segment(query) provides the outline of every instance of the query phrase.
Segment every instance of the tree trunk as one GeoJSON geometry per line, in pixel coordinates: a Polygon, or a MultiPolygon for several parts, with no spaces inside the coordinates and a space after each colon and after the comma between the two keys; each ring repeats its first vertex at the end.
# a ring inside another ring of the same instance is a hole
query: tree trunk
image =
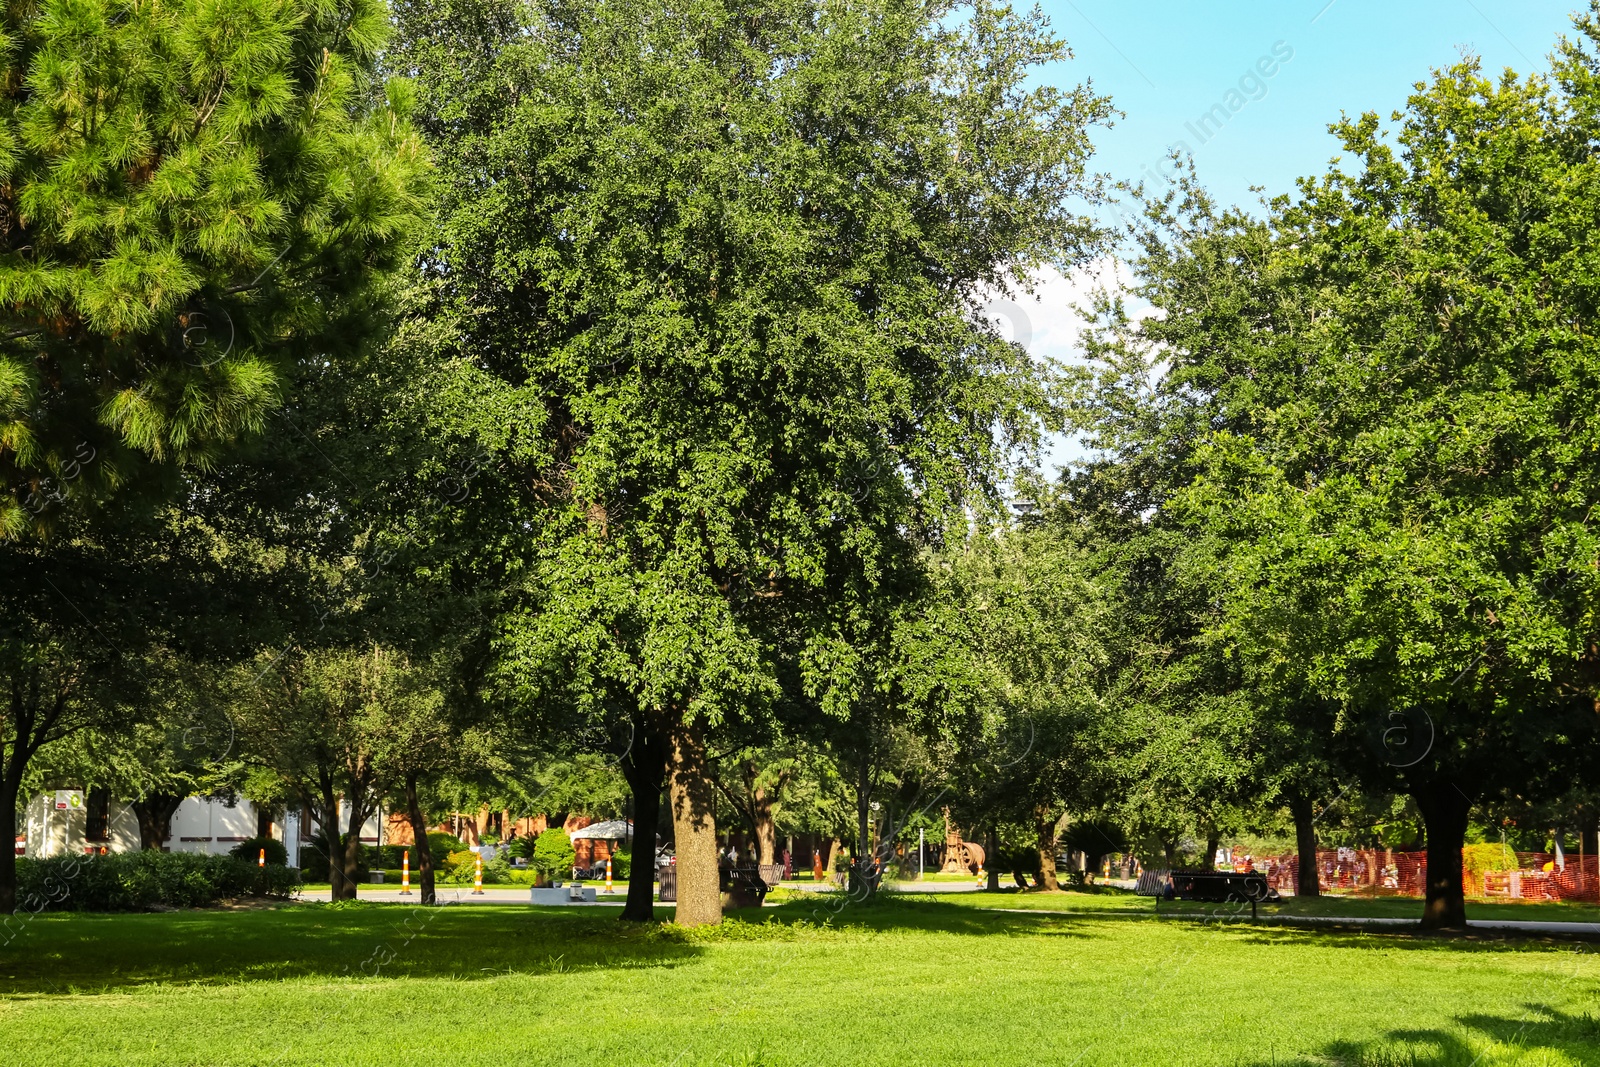
{"type": "Polygon", "coordinates": [[[319,767],[319,790],[316,805],[313,810],[327,860],[330,886],[330,899],[335,902],[344,898],[344,867],[339,829],[339,798],[333,787],[331,772],[324,774],[319,767]]]}
{"type": "Polygon", "coordinates": [[[273,813],[270,807],[263,805],[257,805],[256,813],[257,817],[256,837],[261,838],[270,838],[273,820],[273,813]]]}
{"type": "Polygon", "coordinates": [[[356,899],[362,848],[361,831],[372,810],[372,801],[364,782],[353,787],[349,798],[350,808],[347,831],[341,852],[343,872],[343,895],[334,899],[356,899]]]}
{"type": "Polygon", "coordinates": [[[863,752],[858,768],[857,793],[857,840],[856,859],[850,870],[849,891],[856,900],[865,900],[872,897],[877,880],[869,875],[869,867],[877,858],[870,837],[869,807],[871,796],[870,767],[870,746],[863,752]]]}
{"type": "Polygon", "coordinates": [[[635,834],[626,903],[620,917],[623,921],[654,922],[653,904],[655,881],[656,828],[660,819],[661,796],[666,772],[666,750],[659,733],[647,730],[636,721],[633,745],[620,763],[632,794],[635,834]]]}
{"type": "Polygon", "coordinates": [[[360,826],[364,819],[358,822],[352,811],[351,828],[345,835],[341,851],[344,890],[342,899],[355,900],[357,896],[362,843],[360,839],[360,826]]]}
{"type": "Polygon", "coordinates": [[[185,798],[181,795],[160,793],[150,793],[132,803],[139,827],[141,849],[159,851],[171,835],[171,819],[185,798]]]}
{"type": "Polygon", "coordinates": [[[18,800],[21,782],[21,762],[13,755],[13,763],[4,766],[6,773],[0,777],[0,829],[4,832],[3,853],[0,857],[0,916],[11,916],[17,909],[17,882],[14,841],[18,800]]]}
{"type": "Polygon", "coordinates": [[[1462,851],[1471,802],[1449,779],[1439,779],[1415,789],[1412,794],[1425,821],[1427,847],[1426,898],[1421,924],[1423,929],[1466,929],[1462,872],[1462,851]]]}
{"type": "Polygon", "coordinates": [[[1290,798],[1290,809],[1295,824],[1297,853],[1296,896],[1315,897],[1320,896],[1320,883],[1316,851],[1317,843],[1313,802],[1309,795],[1295,795],[1290,798]]]}
{"type": "Polygon", "coordinates": [[[419,904],[433,906],[436,902],[435,874],[427,836],[428,828],[420,805],[417,772],[406,772],[404,783],[408,820],[411,827],[413,839],[412,851],[417,857],[416,867],[419,886],[419,904]]]}
{"type": "Polygon", "coordinates": [[[722,916],[715,817],[714,787],[706,763],[702,722],[697,720],[689,723],[673,722],[668,763],[668,784],[675,840],[677,895],[676,923],[685,927],[720,923],[722,916]]]}
{"type": "Polygon", "coordinates": [[[752,792],[752,801],[758,861],[759,864],[772,864],[776,862],[777,837],[776,826],[773,814],[773,796],[763,787],[756,787],[752,792]]]}
{"type": "Polygon", "coordinates": [[[999,870],[1000,860],[997,831],[992,827],[986,831],[987,877],[986,882],[986,889],[995,892],[999,891],[999,870]]]}
{"type": "Polygon", "coordinates": [[[1212,828],[1208,830],[1205,847],[1205,852],[1199,867],[1204,870],[1215,870],[1216,856],[1219,849],[1221,837],[1218,829],[1212,828]]]}
{"type": "Polygon", "coordinates": [[[835,870],[840,851],[842,847],[842,840],[838,835],[831,837],[827,850],[824,865],[824,879],[830,878],[835,870]]]}
{"type": "Polygon", "coordinates": [[[1055,820],[1048,806],[1042,805],[1035,810],[1037,834],[1038,866],[1038,888],[1053,892],[1059,889],[1056,860],[1055,820]]]}

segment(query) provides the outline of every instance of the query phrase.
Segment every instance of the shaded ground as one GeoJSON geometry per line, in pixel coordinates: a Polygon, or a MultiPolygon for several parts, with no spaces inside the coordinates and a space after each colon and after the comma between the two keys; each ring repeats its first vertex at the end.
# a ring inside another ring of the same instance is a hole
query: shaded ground
{"type": "Polygon", "coordinates": [[[1504,938],[1457,942],[1400,933],[1326,932],[1194,921],[1134,921],[1105,893],[1072,916],[992,913],[962,898],[889,900],[866,908],[814,898],[743,915],[706,934],[617,923],[614,909],[554,909],[462,904],[429,910],[370,904],[124,916],[45,915],[13,928],[0,955],[0,1064],[503,1064],[507,1062],[653,1064],[1002,1064],[1389,1065],[1600,1064],[1600,948],[1504,938]]]}
{"type": "MultiPolygon", "coordinates": [[[[971,907],[994,908],[1021,908],[1089,914],[1168,915],[1191,915],[1234,914],[1240,908],[1174,900],[1157,905],[1153,898],[1139,897],[1126,890],[1108,887],[1090,891],[1067,891],[1051,893],[1006,889],[998,893],[939,893],[937,899],[971,907]]],[[[1260,916],[1357,917],[1419,919],[1423,902],[1414,898],[1326,895],[1318,897],[1284,897],[1280,904],[1260,906],[1260,916]]],[[[1600,905],[1560,902],[1467,901],[1468,920],[1497,919],[1600,923],[1600,905]]],[[[1250,908],[1243,906],[1242,913],[1247,916],[1250,908]]]]}

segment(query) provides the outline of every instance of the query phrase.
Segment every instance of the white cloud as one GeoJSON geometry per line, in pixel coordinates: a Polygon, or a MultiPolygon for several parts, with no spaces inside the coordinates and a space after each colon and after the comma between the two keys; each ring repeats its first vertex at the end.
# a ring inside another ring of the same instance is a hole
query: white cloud
{"type": "MultiPolygon", "coordinates": [[[[1034,357],[1078,365],[1085,361],[1080,341],[1085,325],[1083,313],[1091,307],[1093,293],[1100,288],[1127,291],[1133,276],[1123,261],[1107,256],[1065,275],[1050,267],[1034,275],[1032,296],[1020,292],[1014,300],[999,296],[984,307],[1008,338],[1020,342],[1034,357]]],[[[1042,459],[1047,472],[1088,455],[1075,435],[1053,435],[1047,440],[1042,459]]],[[[1136,318],[1151,313],[1149,308],[1135,303],[1129,311],[1136,318]]]]}

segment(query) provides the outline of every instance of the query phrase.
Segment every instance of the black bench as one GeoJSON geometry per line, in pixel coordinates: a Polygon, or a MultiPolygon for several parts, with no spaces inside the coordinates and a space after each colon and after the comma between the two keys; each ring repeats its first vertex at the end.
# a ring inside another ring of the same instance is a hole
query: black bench
{"type": "Polygon", "coordinates": [[[719,883],[722,892],[747,894],[755,898],[757,906],[761,906],[770,887],[764,877],[761,868],[757,866],[719,866],[719,883]]]}
{"type": "Polygon", "coordinates": [[[1158,905],[1161,899],[1175,899],[1219,903],[1249,903],[1254,920],[1258,903],[1280,903],[1280,896],[1268,883],[1264,874],[1255,871],[1245,872],[1198,870],[1174,870],[1170,871],[1147,871],[1139,880],[1136,893],[1155,897],[1158,905]]]}

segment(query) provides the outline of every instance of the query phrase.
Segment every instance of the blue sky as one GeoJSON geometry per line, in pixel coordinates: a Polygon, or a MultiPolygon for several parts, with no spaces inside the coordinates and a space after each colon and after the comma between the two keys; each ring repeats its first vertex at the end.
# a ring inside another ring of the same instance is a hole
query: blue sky
{"type": "MultiPolygon", "coordinates": [[[[1254,206],[1253,184],[1270,194],[1293,191],[1296,177],[1321,173],[1341,146],[1325,129],[1343,113],[1378,112],[1386,121],[1430,70],[1456,62],[1464,50],[1480,56],[1487,73],[1510,67],[1520,74],[1543,70],[1559,36],[1571,32],[1570,12],[1580,6],[1578,0],[1239,0],[1217,3],[1166,0],[1040,0],[1057,33],[1073,46],[1074,61],[1042,73],[1042,79],[1066,86],[1088,80],[1126,114],[1113,129],[1097,131],[1094,168],[1120,180],[1137,179],[1145,168],[1161,165],[1170,147],[1184,141],[1202,182],[1226,202],[1254,206]],[[1219,103],[1226,118],[1199,128],[1199,119],[1219,103]]],[[[1094,270],[1068,279],[1049,271],[1038,279],[1038,299],[992,309],[1003,322],[1019,315],[1010,332],[1037,355],[1075,361],[1079,321],[1072,308],[1092,285],[1112,282],[1111,264],[1097,264],[1094,270]]],[[[1083,455],[1076,441],[1059,437],[1049,444],[1046,468],[1083,455]]]]}
{"type": "Polygon", "coordinates": [[[1269,192],[1291,191],[1295,177],[1321,171],[1339,146],[1325,128],[1341,114],[1375,110],[1386,118],[1431,69],[1455,62],[1463,48],[1480,55],[1489,72],[1509,66],[1523,74],[1542,68],[1558,36],[1571,30],[1569,12],[1579,5],[1575,0],[1240,0],[1210,3],[1169,0],[1043,0],[1041,6],[1075,51],[1075,61],[1045,75],[1061,85],[1091,79],[1127,116],[1098,137],[1097,166],[1119,178],[1136,177],[1144,166],[1160,161],[1170,144],[1186,140],[1205,184],[1230,202],[1253,204],[1252,184],[1265,185],[1269,192]],[[1230,102],[1244,101],[1202,144],[1193,132],[1197,118],[1238,88],[1243,77],[1246,89],[1230,102]],[[1272,56],[1274,45],[1293,54],[1286,62],[1272,56]]]}

